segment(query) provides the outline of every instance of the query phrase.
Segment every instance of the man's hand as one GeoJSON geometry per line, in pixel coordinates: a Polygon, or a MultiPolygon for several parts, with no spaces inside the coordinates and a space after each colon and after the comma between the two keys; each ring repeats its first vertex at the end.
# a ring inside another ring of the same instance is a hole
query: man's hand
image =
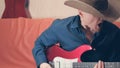
{"type": "Polygon", "coordinates": [[[101,61],[100,61],[93,67],[96,68],[104,68],[104,63],[101,61]]]}
{"type": "Polygon", "coordinates": [[[40,68],[53,68],[47,63],[42,63],[40,66],[40,68]]]}

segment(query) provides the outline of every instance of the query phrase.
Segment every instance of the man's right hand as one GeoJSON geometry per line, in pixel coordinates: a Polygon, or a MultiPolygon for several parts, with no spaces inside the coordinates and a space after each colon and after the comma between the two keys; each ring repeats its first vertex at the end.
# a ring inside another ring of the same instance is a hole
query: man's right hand
{"type": "Polygon", "coordinates": [[[93,67],[96,68],[104,68],[104,62],[99,60],[99,62],[93,67]]]}
{"type": "Polygon", "coordinates": [[[42,63],[41,65],[40,63],[40,68],[53,68],[47,63],[42,63]]]}

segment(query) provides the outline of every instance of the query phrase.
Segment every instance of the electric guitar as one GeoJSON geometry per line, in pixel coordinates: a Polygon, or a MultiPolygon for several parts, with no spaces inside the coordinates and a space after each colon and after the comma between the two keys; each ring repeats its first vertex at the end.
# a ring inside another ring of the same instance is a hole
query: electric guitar
{"type": "MultiPolygon", "coordinates": [[[[93,68],[94,66],[97,62],[82,62],[80,57],[81,57],[82,54],[87,51],[92,49],[92,47],[88,45],[83,45],[79,47],[74,50],[70,51],[66,51],[61,48],[57,45],[54,46],[48,49],[47,53],[47,57],[49,61],[52,61],[52,63],[50,62],[53,66],[51,67],[56,68],[93,68]]],[[[105,66],[105,68],[120,68],[120,63],[118,62],[104,62],[105,66]]]]}

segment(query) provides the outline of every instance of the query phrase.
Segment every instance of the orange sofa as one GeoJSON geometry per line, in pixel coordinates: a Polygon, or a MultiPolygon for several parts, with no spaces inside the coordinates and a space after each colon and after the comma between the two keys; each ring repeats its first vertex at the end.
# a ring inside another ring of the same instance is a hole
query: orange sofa
{"type": "Polygon", "coordinates": [[[54,19],[50,18],[38,19],[20,18],[15,18],[11,19],[0,19],[0,68],[36,68],[36,64],[32,55],[32,47],[33,49],[35,39],[51,24],[54,19]]]}
{"type": "MultiPolygon", "coordinates": [[[[32,49],[34,46],[34,42],[37,37],[46,29],[49,27],[54,19],[52,18],[37,19],[21,18],[15,18],[11,19],[0,19],[0,68],[36,68],[36,64],[32,55],[32,49]]],[[[120,23],[116,23],[118,22],[114,23],[118,26],[120,26],[120,23]]]]}

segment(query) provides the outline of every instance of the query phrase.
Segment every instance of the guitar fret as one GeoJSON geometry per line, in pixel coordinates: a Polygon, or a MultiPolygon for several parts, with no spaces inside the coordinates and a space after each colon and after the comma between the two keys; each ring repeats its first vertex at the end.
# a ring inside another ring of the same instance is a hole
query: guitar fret
{"type": "Polygon", "coordinates": [[[96,63],[89,63],[91,64],[87,63],[73,63],[73,68],[91,68],[89,67],[93,68],[95,64],[96,63]]]}

